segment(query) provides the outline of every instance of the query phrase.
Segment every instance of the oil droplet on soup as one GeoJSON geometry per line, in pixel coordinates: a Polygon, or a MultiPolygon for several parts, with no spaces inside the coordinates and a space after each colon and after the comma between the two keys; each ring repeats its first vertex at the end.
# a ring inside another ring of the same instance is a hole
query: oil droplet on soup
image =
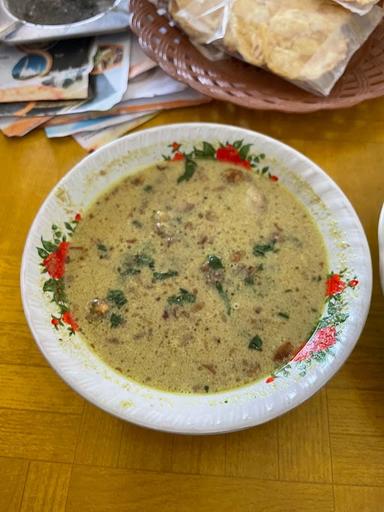
{"type": "Polygon", "coordinates": [[[103,360],[119,372],[140,383],[166,391],[189,393],[215,392],[241,386],[260,379],[291,359],[309,337],[319,318],[324,304],[325,281],[328,268],[326,251],[320,232],[305,207],[282,185],[238,167],[218,162],[200,161],[192,180],[176,183],[183,170],[183,162],[168,162],[153,166],[125,179],[98,199],[85,215],[72,238],[65,280],[68,298],[84,339],[103,360]]]}

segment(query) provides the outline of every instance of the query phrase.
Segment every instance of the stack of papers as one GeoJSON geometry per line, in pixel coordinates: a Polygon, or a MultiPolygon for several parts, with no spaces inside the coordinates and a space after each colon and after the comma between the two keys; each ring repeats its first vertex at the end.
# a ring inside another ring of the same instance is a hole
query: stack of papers
{"type": "Polygon", "coordinates": [[[142,51],[135,37],[129,33],[52,42],[43,46],[11,47],[0,44],[0,129],[8,137],[23,136],[40,126],[44,127],[47,138],[73,136],[78,143],[88,151],[92,151],[106,143],[117,138],[154,117],[160,110],[196,105],[210,101],[210,99],[168,76],[150,59],[142,51]]]}

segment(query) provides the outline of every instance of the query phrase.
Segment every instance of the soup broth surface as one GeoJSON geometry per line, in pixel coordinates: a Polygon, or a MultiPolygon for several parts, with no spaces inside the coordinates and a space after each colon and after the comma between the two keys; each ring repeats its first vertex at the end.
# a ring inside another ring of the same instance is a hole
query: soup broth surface
{"type": "Polygon", "coordinates": [[[102,359],[119,372],[140,383],[162,390],[185,393],[207,393],[238,387],[262,378],[289,360],[308,339],[323,311],[327,258],[322,237],[309,212],[282,184],[231,164],[202,160],[191,180],[177,183],[184,170],[184,162],[164,162],[145,169],[121,181],[96,201],[79,224],[71,241],[65,277],[66,292],[82,336],[102,359]]]}

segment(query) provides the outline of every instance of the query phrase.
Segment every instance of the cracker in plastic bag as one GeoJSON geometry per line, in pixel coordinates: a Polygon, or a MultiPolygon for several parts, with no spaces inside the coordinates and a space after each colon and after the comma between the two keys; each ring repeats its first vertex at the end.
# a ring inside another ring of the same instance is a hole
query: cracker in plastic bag
{"type": "Polygon", "coordinates": [[[375,7],[365,16],[357,15],[328,0],[171,0],[169,6],[170,14],[192,39],[196,40],[201,44],[220,44],[229,52],[254,65],[263,67],[303,88],[312,92],[328,95],[337,81],[342,75],[351,57],[362,45],[382,19],[382,8],[375,7]]]}
{"type": "Polygon", "coordinates": [[[360,15],[365,15],[371,10],[374,5],[378,4],[380,0],[333,0],[338,4],[360,15]]]}

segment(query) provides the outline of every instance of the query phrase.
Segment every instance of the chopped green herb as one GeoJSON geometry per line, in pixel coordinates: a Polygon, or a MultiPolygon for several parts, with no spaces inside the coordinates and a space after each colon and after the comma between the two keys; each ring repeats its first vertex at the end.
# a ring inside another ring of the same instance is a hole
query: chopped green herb
{"type": "Polygon", "coordinates": [[[244,280],[244,282],[247,286],[251,286],[255,284],[255,280],[253,275],[251,275],[247,276],[244,280]]]}
{"type": "Polygon", "coordinates": [[[147,192],[151,192],[153,189],[154,188],[150,185],[146,185],[144,188],[144,191],[147,192]]]}
{"type": "Polygon", "coordinates": [[[263,257],[269,252],[277,252],[277,249],[275,248],[276,242],[276,240],[272,240],[272,241],[266,244],[258,244],[254,245],[253,250],[253,254],[256,256],[263,256],[263,257]]]}
{"type": "Polygon", "coordinates": [[[207,385],[204,386],[204,390],[207,394],[209,391],[209,386],[207,385]]]}
{"type": "Polygon", "coordinates": [[[167,302],[171,305],[183,305],[189,303],[195,303],[196,301],[196,295],[192,293],[185,289],[180,288],[180,292],[179,295],[175,295],[168,297],[167,302]]]}
{"type": "Polygon", "coordinates": [[[142,271],[141,270],[129,265],[130,264],[124,263],[122,266],[117,269],[119,273],[122,277],[130,276],[138,274],[142,271]]]}
{"type": "Polygon", "coordinates": [[[110,323],[111,327],[115,328],[124,323],[124,319],[121,315],[113,313],[112,312],[110,319],[110,323]]]}
{"type": "Polygon", "coordinates": [[[248,348],[253,350],[262,351],[263,340],[257,335],[251,339],[249,343],[248,348]]]}
{"type": "Polygon", "coordinates": [[[290,318],[289,314],[282,312],[278,312],[278,316],[282,317],[283,318],[288,320],[290,318]]]}
{"type": "Polygon", "coordinates": [[[174,277],[178,275],[178,273],[179,272],[170,270],[166,272],[153,272],[153,276],[154,280],[158,281],[162,281],[167,279],[170,278],[174,277]]]}
{"type": "Polygon", "coordinates": [[[141,222],[136,219],[134,219],[133,221],[132,219],[132,223],[135,227],[139,228],[142,228],[143,226],[141,222]]]}
{"type": "Polygon", "coordinates": [[[109,290],[107,294],[107,300],[114,303],[114,304],[119,308],[126,304],[127,300],[122,290],[109,290]]]}
{"type": "Polygon", "coordinates": [[[186,156],[185,162],[184,173],[178,178],[177,183],[180,183],[184,181],[189,181],[193,176],[197,168],[197,163],[188,156],[186,156]]]}
{"type": "Polygon", "coordinates": [[[148,267],[151,269],[153,269],[155,265],[154,259],[150,256],[145,254],[146,253],[135,254],[134,260],[135,264],[142,267],[148,267]]]}
{"type": "Polygon", "coordinates": [[[108,254],[108,247],[105,245],[101,243],[97,243],[96,247],[99,252],[99,257],[102,259],[106,258],[108,254]]]}
{"type": "Polygon", "coordinates": [[[140,267],[147,267],[153,270],[155,266],[154,259],[150,256],[144,253],[139,253],[134,256],[128,256],[124,262],[123,262],[122,266],[117,268],[117,270],[121,276],[125,277],[135,275],[140,273],[141,271],[140,267]]]}
{"type": "Polygon", "coordinates": [[[215,284],[216,289],[218,292],[224,303],[226,307],[227,314],[230,315],[231,313],[231,307],[230,300],[226,291],[224,290],[221,282],[217,281],[215,284]]]}
{"type": "Polygon", "coordinates": [[[209,267],[215,270],[222,269],[224,268],[222,261],[220,258],[214,255],[209,255],[208,258],[208,263],[209,267]]]}

